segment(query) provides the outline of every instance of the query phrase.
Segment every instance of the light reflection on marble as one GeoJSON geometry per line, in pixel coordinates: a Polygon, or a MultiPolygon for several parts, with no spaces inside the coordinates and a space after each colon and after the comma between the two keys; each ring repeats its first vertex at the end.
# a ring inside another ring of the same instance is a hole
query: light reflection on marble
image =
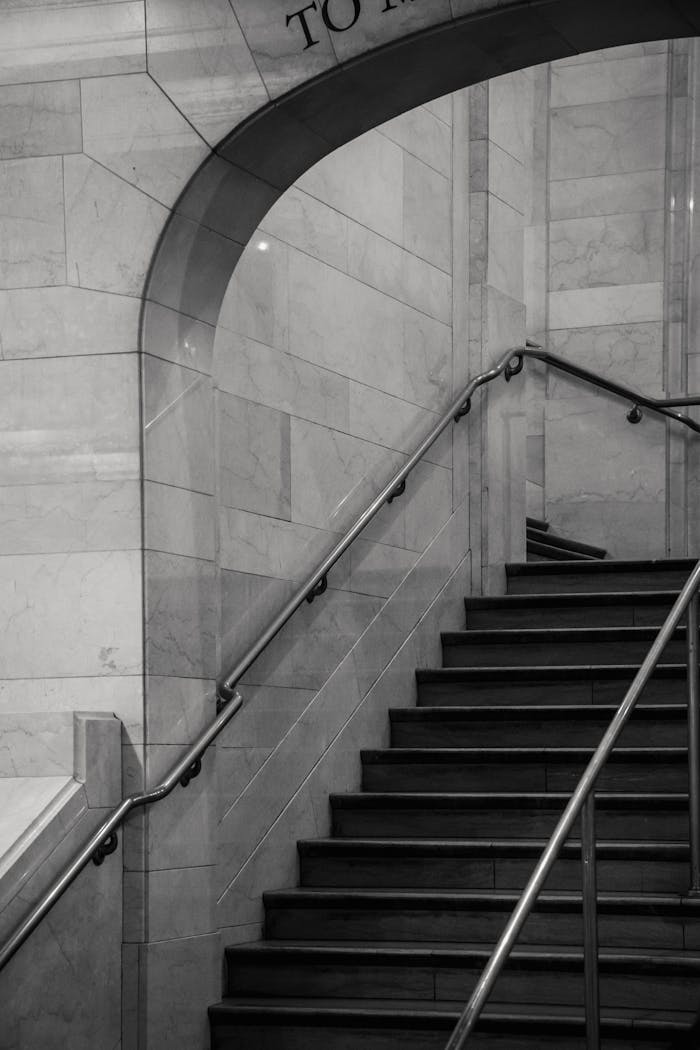
{"type": "Polygon", "coordinates": [[[215,333],[214,327],[197,320],[177,311],[151,302],[144,318],[144,335],[143,344],[148,347],[149,354],[209,375],[212,370],[213,352],[215,333]]]}
{"type": "Polygon", "coordinates": [[[5,396],[0,404],[0,447],[1,451],[0,484],[7,485],[86,481],[113,482],[137,478],[139,473],[138,432],[138,357],[134,354],[92,357],[0,361],[0,375],[5,396]]]}
{"type": "Polygon", "coordinates": [[[0,359],[91,355],[133,352],[138,351],[138,333],[139,301],[133,298],[73,287],[48,287],[5,290],[0,290],[0,359]]]}
{"type": "Polygon", "coordinates": [[[155,246],[168,215],[166,208],[85,156],[77,155],[64,158],[67,270],[68,284],[140,297],[155,246]]]}
{"type": "Polygon", "coordinates": [[[56,82],[5,86],[0,88],[0,159],[6,159],[27,156],[55,155],[81,152],[81,119],[80,88],[77,81],[56,82]]]}
{"type": "Polygon", "coordinates": [[[38,157],[0,161],[0,197],[3,201],[3,209],[0,218],[0,282],[5,288],[64,284],[66,276],[66,256],[64,234],[63,199],[63,171],[61,157],[38,157]]]}
{"type": "Polygon", "coordinates": [[[288,260],[290,251],[286,245],[262,233],[256,233],[244,252],[221,306],[217,324],[228,330],[275,348],[287,350],[289,338],[289,297],[288,260]]]}
{"type": "Polygon", "coordinates": [[[647,212],[563,220],[550,223],[549,247],[550,259],[550,290],[596,287],[604,285],[623,285],[646,284],[662,280],[664,269],[665,221],[663,210],[647,212]]]}
{"type": "Polygon", "coordinates": [[[21,836],[38,821],[47,808],[62,794],[72,781],[72,775],[23,776],[3,775],[0,779],[0,862],[4,863],[5,856],[21,836]]]}
{"type": "Polygon", "coordinates": [[[9,9],[4,4],[0,16],[0,84],[10,84],[69,79],[143,71],[146,67],[144,8],[142,0],[121,0],[113,3],[81,3],[77,6],[57,6],[23,7],[18,10],[9,9]]]}
{"type": "Polygon", "coordinates": [[[215,556],[215,514],[213,497],[171,486],[146,482],[144,489],[145,515],[145,544],[148,549],[208,560],[213,560],[215,556]]]}
{"type": "Polygon", "coordinates": [[[149,76],[145,74],[87,79],[81,82],[83,125],[83,151],[119,176],[167,206],[172,207],[186,182],[209,152],[206,145],[149,76]]]}
{"type": "Polygon", "coordinates": [[[647,98],[631,99],[592,105],[573,106],[551,111],[551,131],[550,176],[552,180],[657,169],[662,169],[665,164],[665,140],[666,100],[663,95],[647,98]]]}
{"type": "Polygon", "coordinates": [[[268,102],[268,94],[237,22],[226,0],[146,0],[149,73],[212,147],[245,118],[268,102]]]}
{"type": "Polygon", "coordinates": [[[213,439],[213,423],[212,416],[213,396],[211,380],[202,374],[147,355],[144,360],[145,403],[144,407],[145,437],[145,475],[149,480],[209,494],[214,491],[213,439]]]}
{"type": "MultiPolygon", "coordinates": [[[[295,185],[284,193],[265,216],[262,222],[262,229],[265,233],[341,270],[346,269],[348,224],[347,217],[295,185]]],[[[331,164],[331,160],[325,160],[325,165],[331,164]]]]}
{"type": "Polygon", "coordinates": [[[5,627],[0,644],[0,658],[5,678],[135,674],[141,667],[141,559],[138,551],[113,551],[95,553],[10,556],[0,557],[0,593],[2,597],[2,617],[5,627]]]}

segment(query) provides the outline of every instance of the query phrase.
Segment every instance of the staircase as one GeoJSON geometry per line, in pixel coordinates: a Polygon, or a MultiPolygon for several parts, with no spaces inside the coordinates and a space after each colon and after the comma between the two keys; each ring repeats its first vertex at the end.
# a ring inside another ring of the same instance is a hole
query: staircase
{"type": "Polygon", "coordinates": [[[607,553],[604,549],[569,539],[551,532],[548,522],[528,517],[526,521],[526,552],[528,561],[551,560],[571,561],[576,560],[601,560],[607,558],[607,553]]]}
{"type": "MultiPolygon", "coordinates": [[[[227,997],[209,1010],[214,1050],[441,1050],[560,813],[692,565],[692,561],[613,561],[579,551],[565,562],[554,557],[507,567],[508,595],[466,600],[466,631],[443,635],[443,668],[417,671],[418,707],[391,711],[391,748],[363,753],[363,791],[332,796],[333,838],[299,842],[301,887],[265,894],[266,940],[227,949],[227,997]]],[[[700,1009],[700,900],[684,897],[689,882],[684,632],[679,628],[598,786],[600,972],[603,1050],[657,1050],[700,1044],[681,1040],[700,1009]]],[[[579,843],[569,841],[468,1046],[494,1050],[585,1050],[579,843]]]]}

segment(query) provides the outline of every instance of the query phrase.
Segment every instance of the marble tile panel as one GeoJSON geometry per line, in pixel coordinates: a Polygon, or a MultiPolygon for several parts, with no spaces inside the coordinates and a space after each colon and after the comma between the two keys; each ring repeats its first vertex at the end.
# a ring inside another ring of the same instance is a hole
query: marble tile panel
{"type": "Polygon", "coordinates": [[[149,744],[191,744],[196,737],[215,716],[216,710],[215,685],[212,680],[189,678],[163,677],[151,674],[146,679],[148,701],[146,708],[146,734],[149,744]]]}
{"type": "Polygon", "coordinates": [[[449,274],[358,224],[351,221],[348,231],[348,247],[347,270],[350,275],[406,304],[446,324],[450,324],[452,317],[452,288],[449,274]]]}
{"type": "Polygon", "coordinates": [[[662,420],[645,417],[642,425],[632,428],[627,421],[625,412],[596,396],[585,398],[547,401],[545,408],[545,461],[547,510],[556,503],[663,502],[665,494],[665,425],[662,420]]]}
{"type": "Polygon", "coordinates": [[[0,555],[52,553],[122,549],[139,549],[141,545],[141,513],[140,486],[137,480],[126,481],[20,485],[0,487],[0,555]]]}
{"type": "Polygon", "coordinates": [[[63,154],[80,152],[82,147],[80,89],[78,81],[60,81],[45,83],[11,85],[0,88],[0,159],[63,154]]]}
{"type": "MultiPolygon", "coordinates": [[[[661,321],[645,324],[559,330],[550,333],[548,343],[552,352],[578,363],[609,378],[643,392],[652,397],[661,397],[663,384],[663,327],[661,321]]],[[[595,392],[591,389],[584,388],[580,382],[551,370],[548,376],[548,398],[577,397],[586,389],[587,396],[595,392]]]]}
{"type": "Polygon", "coordinates": [[[273,749],[245,747],[232,747],[219,750],[217,757],[218,776],[217,791],[217,812],[219,817],[225,814],[251,782],[260,770],[271,753],[273,749]]]}
{"type": "Polygon", "coordinates": [[[74,778],[84,786],[89,808],[96,809],[118,806],[122,800],[122,727],[115,715],[96,712],[75,712],[74,717],[74,778]]]}
{"type": "Polygon", "coordinates": [[[608,48],[588,51],[556,60],[552,65],[558,67],[573,65],[596,63],[606,60],[610,61],[668,52],[668,41],[664,40],[635,44],[629,44],[608,48]]]}
{"type": "Polygon", "coordinates": [[[624,325],[660,321],[663,316],[663,284],[642,284],[550,292],[549,297],[550,330],[580,328],[604,325],[624,325]]]}
{"type": "Polygon", "coordinates": [[[287,350],[289,342],[289,316],[290,308],[289,261],[292,250],[285,244],[259,232],[253,238],[245,250],[233,276],[222,304],[218,322],[221,327],[277,349],[287,350]]]}
{"type": "Polygon", "coordinates": [[[664,270],[665,218],[662,210],[609,216],[571,219],[549,222],[549,289],[556,290],[597,287],[609,285],[634,285],[655,283],[662,280],[664,270]]]}
{"type": "Polygon", "coordinates": [[[498,198],[490,195],[488,205],[488,284],[512,299],[523,300],[523,216],[498,198]]]}
{"type": "Polygon", "coordinates": [[[404,150],[376,131],[366,134],[345,145],[314,166],[298,180],[297,187],[357,222],[397,243],[402,243],[404,205],[401,190],[404,177],[404,150]],[[357,177],[358,170],[362,172],[362,178],[357,177]]]}
{"type": "Polygon", "coordinates": [[[586,542],[604,547],[612,558],[663,558],[668,556],[666,548],[666,510],[663,501],[633,500],[618,501],[611,499],[589,503],[560,501],[546,504],[545,513],[552,526],[557,532],[585,538],[586,542]]]}
{"type": "Polygon", "coordinates": [[[218,608],[214,567],[212,562],[170,554],[148,551],[145,558],[146,590],[146,653],[147,673],[156,675],[196,678],[213,678],[219,670],[216,666],[216,612],[218,608]]]}
{"type": "Polygon", "coordinates": [[[259,514],[224,507],[219,510],[219,564],[226,570],[286,580],[301,580],[314,566],[334,543],[337,537],[333,534],[301,524],[259,514]]]}
{"type": "Polygon", "coordinates": [[[526,170],[524,164],[513,157],[494,142],[489,141],[486,145],[488,150],[488,190],[502,202],[520,213],[524,213],[527,188],[526,181],[526,170]]]}
{"type": "Polygon", "coordinates": [[[551,110],[551,133],[550,178],[554,180],[660,169],[665,166],[665,137],[666,101],[663,95],[589,105],[575,106],[551,110]]]}
{"type": "Polygon", "coordinates": [[[242,245],[246,245],[255,233],[257,224],[279,197],[280,190],[259,176],[216,153],[211,153],[198,170],[196,181],[192,180],[176,206],[179,213],[242,245]]]}
{"type": "Polygon", "coordinates": [[[45,712],[72,714],[74,710],[100,710],[116,714],[123,723],[125,737],[135,743],[143,739],[142,718],[143,711],[142,680],[140,675],[129,676],[48,678],[7,679],[0,681],[0,717],[9,717],[13,712],[22,711],[24,717],[43,718],[45,712]]]}
{"type": "Polygon", "coordinates": [[[327,30],[318,11],[309,12],[309,31],[315,43],[307,47],[308,41],[300,19],[291,20],[287,32],[282,31],[289,13],[289,6],[281,0],[268,0],[264,6],[254,0],[232,0],[233,10],[243,31],[248,46],[272,99],[279,97],[298,85],[336,65],[337,59],[327,30]]]}
{"type": "Polygon", "coordinates": [[[369,442],[293,418],[291,424],[291,519],[321,529],[329,528],[341,532],[369,501],[369,497],[380,490],[405,458],[369,442]]]}
{"type": "Polygon", "coordinates": [[[268,102],[268,94],[230,5],[223,0],[146,0],[149,74],[212,147],[248,116],[268,102]]]}
{"type": "MultiPolygon", "coordinates": [[[[347,429],[350,434],[397,451],[412,454],[420,442],[438,422],[437,414],[421,408],[411,403],[354,382],[350,387],[350,417],[347,429]]],[[[452,441],[451,428],[448,428],[425,456],[426,461],[450,467],[452,460],[452,441]]]]}
{"type": "Polygon", "coordinates": [[[663,208],[665,193],[665,170],[660,170],[632,172],[583,178],[571,178],[549,182],[550,204],[550,216],[552,220],[602,215],[615,215],[628,212],[646,212],[663,208]]]}
{"type": "MultiPolygon", "coordinates": [[[[44,778],[73,777],[73,764],[74,738],[73,715],[68,712],[46,712],[37,713],[14,713],[0,714],[0,777],[3,781],[7,778],[37,778],[43,784],[44,778]]],[[[2,842],[10,841],[7,833],[2,831],[2,842]]],[[[7,817],[12,812],[8,806],[7,817]]],[[[36,790],[43,790],[39,784],[36,790]]]]}
{"type": "Polygon", "coordinates": [[[155,246],[168,215],[166,208],[85,156],[68,156],[64,161],[66,212],[66,244],[68,284],[136,296],[141,295],[155,246]]]}
{"type": "Polygon", "coordinates": [[[523,163],[526,155],[526,137],[529,125],[525,117],[528,106],[530,87],[527,71],[517,71],[489,80],[489,127],[488,136],[490,140],[517,160],[523,163]]]}
{"type": "Polygon", "coordinates": [[[424,106],[419,106],[380,126],[379,132],[416,157],[448,178],[452,178],[452,136],[451,127],[424,106]]]}
{"type": "Polygon", "coordinates": [[[448,273],[452,270],[452,251],[451,222],[452,190],[451,181],[410,154],[404,154],[403,199],[403,237],[401,242],[404,248],[448,273]]]}
{"type": "Polygon", "coordinates": [[[212,866],[199,866],[160,870],[152,870],[146,873],[146,899],[149,943],[195,937],[213,932],[213,905],[212,866]]]}
{"type": "Polygon", "coordinates": [[[350,32],[332,33],[332,43],[339,60],[343,62],[368,50],[390,42],[400,37],[426,29],[434,25],[448,21],[451,17],[450,0],[434,0],[428,5],[417,5],[402,3],[396,3],[392,0],[390,13],[379,5],[369,7],[362,11],[360,19],[350,32]]]}
{"type": "Polygon", "coordinates": [[[528,517],[533,517],[542,521],[545,517],[544,486],[528,481],[526,483],[526,513],[528,517]]]}
{"type": "Polygon", "coordinates": [[[66,281],[66,255],[63,208],[63,163],[60,157],[33,157],[0,161],[0,196],[3,201],[3,213],[0,219],[0,282],[4,288],[59,285],[66,281]]]}
{"type": "Polygon", "coordinates": [[[419,555],[416,549],[409,550],[361,539],[357,539],[349,551],[349,562],[346,585],[348,589],[356,593],[386,598],[390,597],[401,584],[418,559],[419,555]]]}
{"type": "Polygon", "coordinates": [[[141,669],[141,558],[136,550],[79,554],[7,556],[0,558],[0,591],[5,628],[0,645],[3,673],[6,678],[44,678],[53,675],[86,676],[135,674],[141,669]]]}
{"type": "Polygon", "coordinates": [[[285,413],[344,430],[348,430],[349,381],[344,377],[273,348],[219,328],[216,335],[215,354],[215,381],[220,390],[285,413]]]}
{"type": "Polygon", "coordinates": [[[220,503],[225,506],[286,519],[290,518],[291,482],[291,455],[290,416],[228,394],[219,393],[217,399],[219,466],[218,491],[220,503]]]}
{"type": "Polygon", "coordinates": [[[215,485],[213,443],[213,387],[210,377],[148,355],[144,356],[144,472],[148,480],[185,488],[206,494],[213,494],[215,485]]]}
{"type": "Polygon", "coordinates": [[[147,73],[133,75],[93,78],[81,81],[83,136],[84,153],[139,189],[168,207],[172,207],[188,180],[209,152],[208,147],[147,73]]]}
{"type": "Polygon", "coordinates": [[[151,355],[208,375],[212,374],[214,345],[216,330],[213,326],[194,319],[180,312],[154,303],[150,303],[144,317],[144,345],[151,355]]]}
{"type": "Polygon", "coordinates": [[[214,498],[208,495],[146,481],[144,488],[145,545],[147,549],[213,561],[215,557],[216,535],[214,498]]]}
{"type": "Polygon", "coordinates": [[[667,53],[656,53],[612,60],[608,57],[601,61],[566,65],[553,64],[551,82],[551,106],[555,108],[658,95],[665,95],[667,87],[667,53]]]}
{"type": "Polygon", "coordinates": [[[347,246],[348,220],[346,216],[295,186],[291,186],[276,202],[261,222],[261,231],[340,270],[347,269],[347,246]]]}
{"type": "Polygon", "coordinates": [[[134,298],[65,286],[57,287],[0,290],[0,359],[71,356],[135,352],[138,348],[138,323],[140,303],[134,298]]]}
{"type": "Polygon", "coordinates": [[[405,533],[404,546],[410,550],[423,552],[449,519],[452,512],[452,480],[450,470],[424,462],[417,466],[408,480],[409,498],[404,505],[405,525],[405,533]]]}
{"type": "Polygon", "coordinates": [[[453,126],[453,95],[449,94],[425,103],[425,108],[449,126],[453,126]]]}
{"type": "Polygon", "coordinates": [[[111,356],[0,361],[0,375],[5,395],[0,406],[0,485],[82,482],[86,481],[113,482],[138,478],[139,469],[137,356],[124,354],[111,356]]]}
{"type": "Polygon", "coordinates": [[[537,333],[544,333],[546,326],[546,311],[548,282],[547,265],[547,226],[543,224],[535,226],[526,226],[523,231],[523,272],[524,294],[528,332],[538,339],[537,333]]]}
{"type": "Polygon", "coordinates": [[[301,253],[291,253],[290,258],[289,300],[290,308],[289,351],[296,356],[347,377],[400,396],[403,392],[403,319],[406,308],[400,303],[348,276],[330,268],[301,253]]]}
{"type": "Polygon", "coordinates": [[[494,287],[488,286],[485,290],[485,361],[492,362],[508,348],[522,345],[526,334],[525,324],[526,320],[525,305],[521,300],[511,298],[494,287]]]}
{"type": "Polygon", "coordinates": [[[442,413],[449,401],[451,391],[453,334],[452,328],[409,308],[405,308],[403,314],[403,398],[424,408],[442,413]]]}
{"type": "Polygon", "coordinates": [[[207,1007],[221,996],[221,970],[222,944],[218,933],[140,946],[140,989],[145,1001],[151,1005],[143,1022],[146,1045],[150,1050],[168,1050],[179,1042],[193,1050],[206,1047],[209,1037],[207,1007]]]}
{"type": "MultiPolygon", "coordinates": [[[[221,666],[233,667],[236,662],[245,656],[297,588],[289,581],[284,581],[256,575],[221,570],[221,616],[220,623],[221,645],[221,666]]],[[[257,680],[249,675],[244,680],[247,689],[251,681],[257,684],[257,680]]],[[[250,674],[255,675],[255,664],[250,674]]]]}
{"type": "Polygon", "coordinates": [[[57,6],[49,5],[12,7],[4,4],[0,16],[0,84],[12,84],[59,80],[137,72],[146,69],[144,6],[140,0],[127,0],[127,2],[99,3],[81,3],[77,6],[57,6]]]}
{"type": "Polygon", "coordinates": [[[230,749],[237,750],[248,749],[270,751],[277,746],[306,709],[315,696],[314,690],[268,686],[250,686],[244,688],[244,706],[221,734],[218,746],[219,756],[230,749]]]}

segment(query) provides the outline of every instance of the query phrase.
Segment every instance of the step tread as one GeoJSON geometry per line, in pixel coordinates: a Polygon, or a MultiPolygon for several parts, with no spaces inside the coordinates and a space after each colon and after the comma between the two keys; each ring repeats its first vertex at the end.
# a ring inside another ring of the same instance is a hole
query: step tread
{"type": "MultiPolygon", "coordinates": [[[[330,803],[336,809],[359,808],[430,808],[438,806],[445,808],[488,808],[511,809],[526,805],[537,808],[564,807],[571,797],[571,792],[374,792],[358,792],[330,793],[330,803]]],[[[618,792],[596,791],[596,805],[599,810],[619,808],[681,808],[688,804],[688,794],[679,792],[618,792]]]]}
{"type": "Polygon", "coordinates": [[[680,590],[659,590],[639,591],[632,590],[615,592],[598,591],[582,592],[561,592],[469,597],[465,598],[466,609],[535,608],[542,606],[590,606],[600,604],[663,604],[674,601],[678,596],[680,590]]]}
{"type": "MultiPolygon", "coordinates": [[[[432,668],[416,669],[416,679],[419,683],[428,682],[447,681],[456,682],[474,680],[492,680],[505,679],[511,682],[515,676],[519,680],[538,681],[542,679],[561,680],[569,681],[575,677],[584,680],[603,677],[620,679],[627,678],[632,679],[639,670],[640,664],[588,664],[524,665],[482,665],[470,667],[432,668]]],[[[652,676],[658,678],[685,678],[687,671],[686,665],[681,663],[657,665],[652,676]]]]}
{"type": "Polygon", "coordinates": [[[506,575],[510,577],[521,576],[554,575],[572,572],[584,575],[607,574],[618,572],[622,573],[643,572],[686,571],[690,573],[697,563],[694,559],[681,558],[677,559],[655,559],[637,560],[615,559],[577,561],[558,561],[549,563],[519,562],[506,563],[506,575]]]}
{"type": "MultiPolygon", "coordinates": [[[[396,747],[388,749],[367,749],[361,751],[362,761],[368,764],[390,764],[412,762],[417,764],[499,760],[505,762],[529,761],[539,759],[563,762],[590,759],[596,751],[593,747],[479,747],[474,748],[460,747],[396,747]]],[[[660,747],[621,747],[615,748],[609,761],[634,762],[678,761],[684,763],[688,762],[688,751],[686,747],[664,746],[660,747]]]]}
{"type": "MultiPolygon", "coordinates": [[[[597,627],[583,626],[520,628],[475,628],[441,633],[442,643],[448,645],[477,645],[486,643],[516,645],[550,641],[554,644],[562,642],[587,643],[639,641],[653,641],[659,635],[659,626],[631,626],[597,627]]],[[[678,639],[685,638],[687,633],[685,626],[677,626],[673,636],[678,639]]]]}
{"type": "MultiPolygon", "coordinates": [[[[595,720],[612,719],[619,709],[619,705],[601,704],[514,705],[506,707],[495,705],[476,705],[390,708],[389,713],[391,722],[403,722],[475,721],[488,719],[511,721],[527,718],[549,720],[579,718],[585,720],[595,720]]],[[[632,717],[652,720],[660,718],[687,719],[687,704],[664,704],[640,704],[635,708],[632,717]]]]}
{"type": "Polygon", "coordinates": [[[541,519],[532,518],[528,516],[526,519],[526,528],[534,528],[546,533],[550,527],[549,523],[541,519]]]}
{"type": "Polygon", "coordinates": [[[529,524],[526,528],[526,538],[529,543],[534,542],[577,553],[583,554],[602,559],[607,556],[607,551],[594,545],[570,539],[548,530],[542,530],[529,524]]]}
{"type": "MultiPolygon", "coordinates": [[[[594,560],[594,556],[589,554],[575,551],[569,548],[558,546],[553,542],[539,542],[533,539],[528,536],[526,546],[527,553],[538,555],[543,558],[572,563],[586,562],[594,560]]],[[[553,540],[555,538],[550,536],[546,538],[553,540]]]]}
{"type": "MultiPolygon", "coordinates": [[[[517,854],[529,857],[539,857],[549,843],[545,838],[523,839],[442,839],[438,840],[389,838],[326,838],[328,839],[299,840],[297,844],[299,853],[306,856],[323,855],[355,856],[359,853],[398,856],[452,856],[465,857],[488,854],[498,856],[510,856],[517,854]]],[[[687,860],[689,853],[689,844],[682,841],[618,840],[611,839],[597,842],[597,852],[599,857],[635,856],[641,859],[648,858],[687,860]]],[[[569,839],[562,847],[560,856],[580,856],[581,842],[577,839],[569,839]]]]}

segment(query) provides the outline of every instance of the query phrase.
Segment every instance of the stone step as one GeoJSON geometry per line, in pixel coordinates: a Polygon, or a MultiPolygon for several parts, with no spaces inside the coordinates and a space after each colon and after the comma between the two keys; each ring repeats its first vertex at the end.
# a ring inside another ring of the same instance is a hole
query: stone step
{"type": "MultiPolygon", "coordinates": [[[[330,1050],[443,1050],[462,1010],[455,1004],[416,1001],[376,1000],[361,1003],[356,1000],[282,997],[274,998],[229,998],[209,1008],[212,1035],[211,1050],[330,1050]]],[[[487,1007],[469,1043],[480,1050],[586,1050],[584,1014],[571,1008],[487,1007]]],[[[690,1012],[646,1009],[642,1018],[623,1010],[603,1013],[601,1030],[604,1039],[602,1050],[667,1050],[672,1040],[675,1046],[693,1022],[690,1012]]]]}
{"type": "MultiPolygon", "coordinates": [[[[297,889],[265,893],[266,938],[286,940],[400,941],[464,942],[494,945],[519,900],[518,892],[496,890],[464,891],[398,890],[297,889]]],[[[598,893],[599,940],[602,948],[670,949],[676,951],[700,949],[700,900],[668,894],[598,893]]],[[[539,897],[519,937],[518,946],[582,945],[581,893],[545,891],[539,897]]]]}
{"type": "Polygon", "coordinates": [[[536,541],[530,537],[529,529],[526,548],[527,562],[546,560],[550,560],[571,562],[576,561],[586,561],[593,560],[591,555],[576,552],[569,549],[565,549],[555,545],[553,536],[551,543],[544,543],[536,541]]]}
{"type": "MultiPolygon", "coordinates": [[[[362,789],[369,792],[464,792],[493,790],[503,792],[558,792],[573,791],[594,753],[592,748],[396,748],[388,750],[364,750],[361,754],[363,769],[362,789]]],[[[688,790],[688,748],[646,748],[618,748],[599,776],[596,787],[603,791],[684,792],[688,790]]]]}
{"type": "MultiPolygon", "coordinates": [[[[467,667],[471,666],[504,667],[570,665],[641,664],[659,633],[655,627],[578,627],[574,628],[555,628],[480,630],[444,632],[442,636],[443,667],[467,667]]],[[[683,663],[686,658],[686,628],[678,627],[663,652],[663,660],[667,663],[683,663]]]]}
{"type": "MultiPolygon", "coordinates": [[[[498,666],[486,667],[419,669],[416,674],[419,707],[443,706],[520,706],[530,704],[539,706],[588,705],[620,705],[639,668],[636,664],[614,664],[568,665],[557,665],[522,667],[498,666]]],[[[687,673],[685,663],[659,665],[641,694],[639,706],[676,704],[685,704],[687,696],[687,673]]]]}
{"type": "MultiPolygon", "coordinates": [[[[342,995],[354,999],[392,999],[408,1001],[463,1002],[471,993],[491,955],[491,946],[370,941],[354,944],[329,941],[305,942],[267,941],[227,947],[227,996],[309,996],[331,998],[342,995]]],[[[700,981],[700,953],[662,950],[602,951],[599,958],[601,1008],[633,1008],[643,1001],[654,1002],[656,1009],[683,1010],[695,999],[700,981]]],[[[579,947],[564,946],[549,948],[515,948],[489,999],[489,1005],[547,1005],[584,1007],[583,952],[579,947]]]]}
{"type": "Polygon", "coordinates": [[[561,556],[563,561],[571,554],[583,556],[587,558],[606,559],[607,551],[599,547],[566,538],[548,530],[543,530],[532,525],[527,525],[526,532],[527,547],[529,552],[532,545],[540,545],[556,550],[561,556]]]}
{"type": "Polygon", "coordinates": [[[508,595],[492,597],[465,598],[466,622],[468,629],[481,629],[587,627],[661,626],[678,595],[678,590],[662,591],[632,591],[609,594],[603,592],[508,595]]]}
{"type": "MultiPolygon", "coordinates": [[[[435,748],[456,747],[539,747],[545,740],[550,747],[596,747],[617,711],[617,706],[606,704],[550,705],[499,706],[427,706],[390,710],[391,746],[435,748]]],[[[618,742],[619,747],[644,747],[651,741],[658,747],[687,747],[687,709],[684,704],[642,704],[635,709],[618,742]]]]}
{"type": "MultiPolygon", "coordinates": [[[[484,838],[490,835],[499,838],[541,838],[550,836],[571,794],[566,792],[491,792],[420,792],[410,793],[374,792],[334,794],[330,795],[333,834],[340,837],[361,838],[484,838]]],[[[688,806],[686,793],[645,793],[599,792],[597,796],[597,834],[600,839],[626,840],[684,841],[688,835],[688,806]]]]}
{"type": "Polygon", "coordinates": [[[669,559],[665,560],[600,560],[567,562],[561,561],[521,563],[511,563],[506,566],[507,589],[509,594],[607,591],[612,592],[636,590],[662,590],[679,589],[684,585],[696,563],[693,559],[669,559]]]}
{"type": "MultiPolygon", "coordinates": [[[[298,842],[302,886],[306,887],[421,888],[460,889],[523,889],[546,845],[546,839],[489,838],[468,840],[336,838],[298,842]]],[[[685,893],[689,884],[689,848],[687,842],[630,841],[598,841],[598,887],[603,891],[669,892],[685,893]]],[[[549,889],[578,890],[581,884],[580,841],[571,838],[564,846],[547,885],[549,889]]]]}

